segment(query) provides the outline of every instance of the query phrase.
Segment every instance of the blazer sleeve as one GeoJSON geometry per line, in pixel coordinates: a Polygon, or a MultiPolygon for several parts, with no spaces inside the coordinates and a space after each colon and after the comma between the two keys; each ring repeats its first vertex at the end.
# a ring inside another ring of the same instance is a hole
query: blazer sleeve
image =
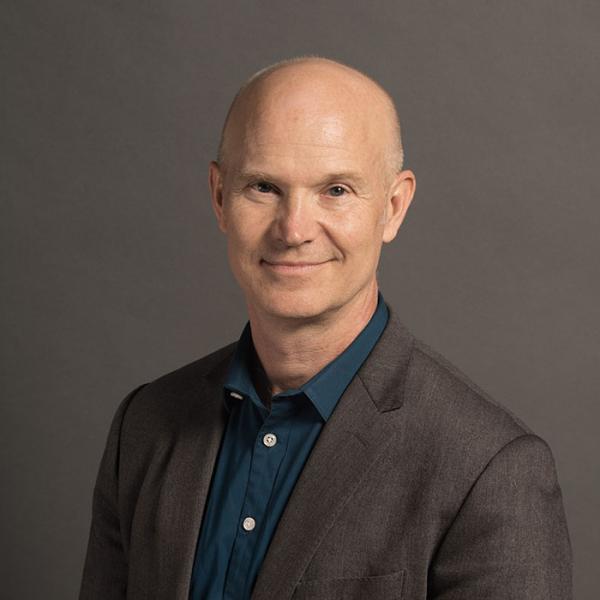
{"type": "Polygon", "coordinates": [[[118,506],[118,487],[119,451],[122,423],[129,404],[141,386],[129,394],[121,403],[113,419],[99,469],[93,494],[92,513],[92,520],[79,598],[81,600],[121,600],[126,597],[127,583],[127,559],[121,535],[118,506]]]}
{"type": "Polygon", "coordinates": [[[526,434],[511,441],[494,456],[475,482],[443,539],[432,561],[429,572],[428,598],[439,600],[497,600],[511,598],[526,598],[530,600],[572,600],[572,557],[565,516],[553,458],[548,445],[537,436],[526,434]]]}

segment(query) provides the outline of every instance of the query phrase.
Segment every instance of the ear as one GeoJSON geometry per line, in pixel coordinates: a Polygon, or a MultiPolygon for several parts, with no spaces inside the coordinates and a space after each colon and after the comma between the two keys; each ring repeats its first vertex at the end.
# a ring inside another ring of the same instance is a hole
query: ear
{"type": "Polygon", "coordinates": [[[400,226],[403,221],[414,195],[416,186],[416,180],[412,171],[408,170],[404,170],[396,174],[390,188],[386,202],[384,217],[384,221],[383,242],[389,243],[395,238],[400,226]]]}
{"type": "Polygon", "coordinates": [[[219,166],[215,161],[211,161],[209,168],[209,185],[213,210],[217,219],[218,225],[222,232],[226,233],[226,220],[224,211],[223,186],[223,175],[219,166]]]}

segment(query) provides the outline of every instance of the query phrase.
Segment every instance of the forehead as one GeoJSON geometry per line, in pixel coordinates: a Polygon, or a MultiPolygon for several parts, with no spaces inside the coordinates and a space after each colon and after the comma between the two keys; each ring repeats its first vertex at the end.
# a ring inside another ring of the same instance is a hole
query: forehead
{"type": "Polygon", "coordinates": [[[280,168],[289,171],[308,169],[319,171],[370,169],[373,163],[381,158],[383,145],[377,122],[369,112],[342,97],[313,97],[309,94],[290,95],[276,92],[263,99],[245,112],[244,118],[237,126],[237,137],[230,151],[232,159],[241,167],[248,169],[280,168]]]}

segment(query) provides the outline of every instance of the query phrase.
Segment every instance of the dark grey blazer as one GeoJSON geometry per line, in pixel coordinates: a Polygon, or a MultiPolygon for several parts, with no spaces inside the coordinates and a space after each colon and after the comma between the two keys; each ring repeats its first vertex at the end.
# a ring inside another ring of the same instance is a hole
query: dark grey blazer
{"type": "MultiPolygon", "coordinates": [[[[318,599],[563,600],[571,598],[571,549],[552,455],[546,443],[505,410],[492,401],[447,362],[418,341],[399,322],[392,309],[390,321],[375,348],[349,386],[320,435],[284,511],[256,581],[252,600],[318,599]]],[[[94,492],[92,525],[80,596],[81,600],[142,599],[187,600],[198,531],[225,423],[222,384],[234,344],[133,391],[122,403],[113,421],[94,492]]]]}

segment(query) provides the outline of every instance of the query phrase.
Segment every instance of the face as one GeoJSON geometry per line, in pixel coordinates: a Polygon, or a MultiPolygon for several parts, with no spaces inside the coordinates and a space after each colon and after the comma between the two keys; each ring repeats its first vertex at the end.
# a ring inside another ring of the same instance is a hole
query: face
{"type": "Polygon", "coordinates": [[[349,103],[313,98],[311,94],[291,93],[288,86],[278,92],[273,90],[243,117],[235,143],[231,143],[224,170],[213,162],[209,170],[213,205],[221,229],[227,236],[230,265],[251,310],[281,318],[312,319],[320,317],[376,294],[376,271],[382,244],[394,238],[412,197],[415,179],[409,171],[390,176],[385,146],[377,136],[377,128],[361,110],[349,103]]]}

